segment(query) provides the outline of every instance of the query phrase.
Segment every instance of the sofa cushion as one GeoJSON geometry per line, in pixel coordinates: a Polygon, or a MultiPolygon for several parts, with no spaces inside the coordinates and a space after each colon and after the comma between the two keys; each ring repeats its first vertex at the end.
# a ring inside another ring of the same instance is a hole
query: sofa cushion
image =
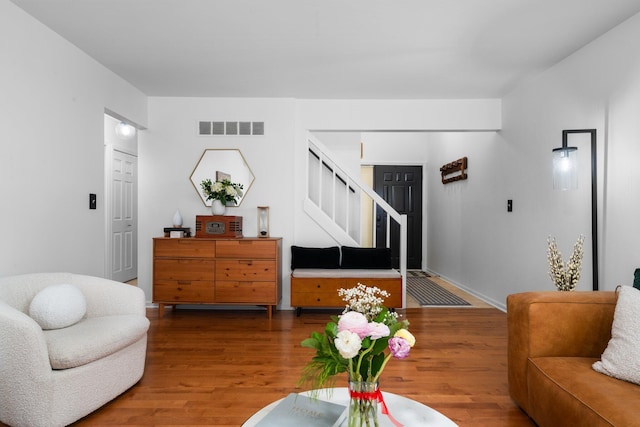
{"type": "Polygon", "coordinates": [[[300,268],[336,269],[340,267],[340,250],[338,246],[322,248],[303,247],[297,246],[291,246],[291,269],[294,270],[300,268]]]}
{"type": "Polygon", "coordinates": [[[636,384],[640,384],[640,348],[640,290],[630,286],[620,286],[611,332],[611,338],[606,348],[602,354],[601,360],[593,363],[593,369],[601,373],[636,384]]]}
{"type": "Polygon", "coordinates": [[[343,246],[342,249],[342,258],[340,266],[345,269],[391,269],[391,252],[390,248],[367,248],[343,246]]]}
{"type": "Polygon", "coordinates": [[[124,348],[137,341],[147,332],[149,325],[149,320],[145,317],[137,315],[116,315],[110,316],[86,318],[72,326],[63,329],[49,330],[44,332],[49,354],[50,363],[53,369],[65,369],[80,366],[110,355],[124,348]]]}
{"type": "Polygon", "coordinates": [[[64,328],[72,325],[78,322],[85,315],[87,306],[85,297],[81,291],[75,286],[68,284],[58,284],[45,287],[34,296],[29,306],[29,316],[35,320],[44,330],[64,328]]]}
{"type": "Polygon", "coordinates": [[[638,425],[637,413],[631,402],[640,402],[640,387],[636,385],[599,374],[590,367],[598,358],[580,357],[537,357],[529,359],[527,372],[528,382],[530,415],[539,426],[627,426],[638,425]]]}

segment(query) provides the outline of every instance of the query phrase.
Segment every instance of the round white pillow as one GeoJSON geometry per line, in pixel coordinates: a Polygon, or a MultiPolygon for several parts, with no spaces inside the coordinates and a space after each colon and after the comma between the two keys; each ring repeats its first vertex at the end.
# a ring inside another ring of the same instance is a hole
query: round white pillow
{"type": "Polygon", "coordinates": [[[30,304],[29,311],[29,316],[37,322],[44,330],[65,328],[74,324],[83,318],[86,312],[86,300],[82,292],[75,286],[68,284],[50,285],[43,289],[35,295],[30,304]]]}

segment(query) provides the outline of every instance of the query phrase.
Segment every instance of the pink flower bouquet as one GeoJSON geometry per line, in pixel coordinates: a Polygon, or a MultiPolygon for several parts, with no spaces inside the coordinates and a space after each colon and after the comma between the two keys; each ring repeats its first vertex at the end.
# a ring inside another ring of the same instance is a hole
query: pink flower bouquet
{"type": "Polygon", "coordinates": [[[338,290],[347,305],[342,315],[333,317],[327,324],[323,333],[313,332],[310,337],[302,341],[301,346],[316,350],[316,354],[304,369],[301,382],[310,382],[313,389],[319,389],[334,385],[334,375],[347,372],[351,381],[377,382],[390,358],[403,359],[409,356],[410,349],[415,343],[415,338],[408,330],[409,322],[405,320],[399,321],[397,313],[388,310],[383,304],[384,298],[390,296],[387,292],[376,287],[368,287],[359,283],[355,288],[338,290]]]}

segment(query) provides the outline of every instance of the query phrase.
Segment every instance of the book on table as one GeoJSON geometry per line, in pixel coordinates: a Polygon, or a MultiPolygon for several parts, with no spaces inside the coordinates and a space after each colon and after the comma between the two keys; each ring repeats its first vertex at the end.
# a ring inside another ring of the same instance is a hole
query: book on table
{"type": "Polygon", "coordinates": [[[254,427],[338,427],[347,416],[347,406],[316,399],[302,394],[292,393],[283,399],[261,420],[254,427]]]}

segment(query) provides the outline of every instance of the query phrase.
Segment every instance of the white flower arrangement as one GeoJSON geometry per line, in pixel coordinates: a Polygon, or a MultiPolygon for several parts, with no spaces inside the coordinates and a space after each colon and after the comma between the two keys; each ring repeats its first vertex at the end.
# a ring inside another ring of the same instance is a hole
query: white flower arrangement
{"type": "Polygon", "coordinates": [[[206,179],[201,182],[201,187],[206,198],[206,200],[219,200],[222,204],[226,206],[228,202],[235,204],[237,203],[237,199],[243,195],[243,185],[238,183],[233,183],[226,179],[219,181],[212,182],[212,179],[206,179]]]}
{"type": "MultiPolygon", "coordinates": [[[[385,298],[389,297],[389,292],[374,286],[372,288],[359,283],[356,287],[345,289],[338,289],[338,295],[346,302],[346,306],[343,315],[350,311],[355,311],[364,314],[369,322],[375,319],[384,308],[383,304],[385,298]]],[[[397,317],[397,313],[389,311],[388,315],[397,317]]]]}
{"type": "Polygon", "coordinates": [[[580,278],[581,270],[581,264],[583,256],[583,248],[584,236],[580,235],[573,248],[573,252],[565,266],[562,255],[557,246],[556,239],[549,236],[547,240],[548,246],[547,257],[550,265],[549,272],[550,277],[559,291],[570,291],[574,290],[580,278]]]}

